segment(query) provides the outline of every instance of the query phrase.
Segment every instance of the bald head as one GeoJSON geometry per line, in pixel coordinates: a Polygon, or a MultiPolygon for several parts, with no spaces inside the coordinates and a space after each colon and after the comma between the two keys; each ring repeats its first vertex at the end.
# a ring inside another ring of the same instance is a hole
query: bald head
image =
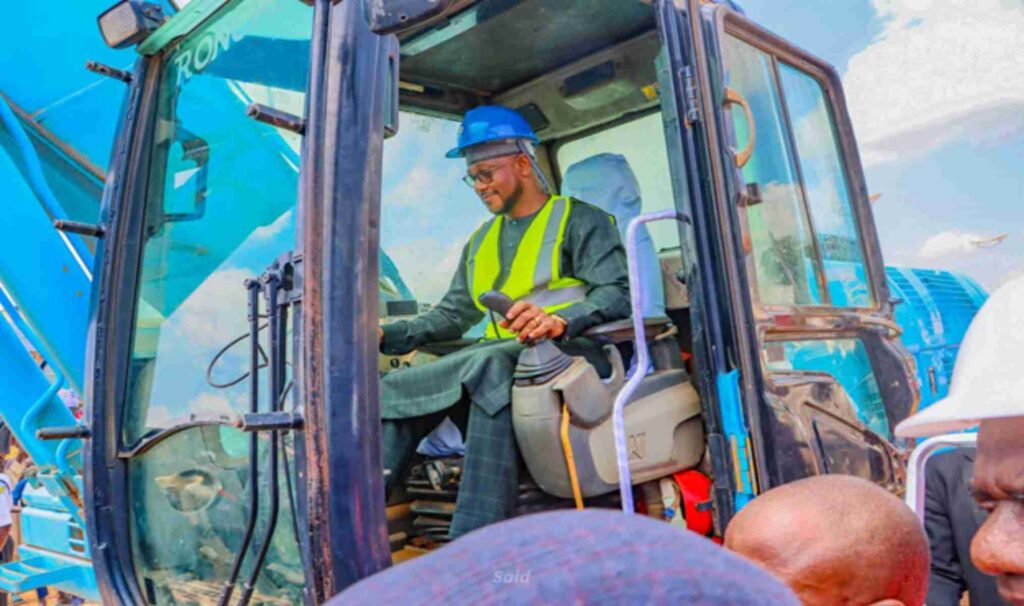
{"type": "Polygon", "coordinates": [[[914,514],[899,499],[878,486],[852,476],[826,475],[805,479],[775,488],[758,497],[735,516],[727,529],[725,541],[728,548],[762,565],[786,582],[807,606],[831,604],[905,606],[920,606],[925,600],[929,568],[929,548],[925,532],[914,514]]]}

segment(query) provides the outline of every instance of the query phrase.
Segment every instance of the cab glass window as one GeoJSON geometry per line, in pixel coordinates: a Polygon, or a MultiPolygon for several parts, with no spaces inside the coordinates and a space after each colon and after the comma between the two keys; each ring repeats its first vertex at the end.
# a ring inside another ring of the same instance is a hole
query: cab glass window
{"type": "MultiPolygon", "coordinates": [[[[628,223],[638,215],[675,208],[662,113],[652,113],[642,117],[571,140],[556,148],[557,167],[561,173],[563,194],[577,197],[606,211],[615,218],[624,247],[628,223]]],[[[669,309],[685,309],[689,303],[687,287],[676,279],[664,276],[678,276],[682,266],[678,223],[671,221],[658,221],[644,224],[637,233],[636,250],[644,317],[673,316],[669,309]]],[[[676,316],[672,319],[679,325],[688,326],[688,318],[676,316]]],[[[688,336],[682,340],[688,343],[688,336]]]]}
{"type": "MultiPolygon", "coordinates": [[[[636,209],[636,214],[675,208],[675,201],[671,184],[662,117],[661,113],[653,113],[642,118],[612,127],[581,138],[571,140],[558,148],[557,157],[558,166],[563,175],[578,163],[604,153],[621,154],[635,177],[639,187],[640,208],[636,209]]],[[[647,225],[657,251],[679,246],[678,226],[671,221],[659,221],[647,225]]]]}
{"type": "Polygon", "coordinates": [[[402,316],[414,316],[437,304],[446,292],[456,271],[465,245],[476,228],[489,218],[490,214],[471,188],[461,181],[467,170],[464,159],[446,159],[444,154],[455,145],[460,122],[402,111],[400,115],[401,128],[398,135],[385,141],[384,148],[381,214],[381,257],[380,288],[383,322],[402,316]]]}
{"type": "MultiPolygon", "coordinates": [[[[149,604],[216,603],[241,547],[250,514],[247,495],[258,488],[264,508],[270,501],[269,435],[259,437],[260,477],[255,488],[248,479],[249,435],[224,425],[195,426],[172,435],[165,430],[186,424],[225,423],[250,408],[249,389],[254,378],[267,393],[267,370],[248,378],[249,361],[246,280],[258,277],[279,255],[294,248],[294,226],[299,154],[297,136],[246,117],[246,106],[256,102],[302,116],[313,10],[300,2],[233,1],[166,53],[160,79],[149,167],[149,182],[130,378],[122,419],[122,456],[127,458],[131,541],[140,588],[149,604]]],[[[292,456],[290,436],[283,440],[280,476],[281,513],[255,588],[253,603],[300,603],[303,578],[288,498],[292,456]]],[[[240,586],[250,579],[253,546],[258,548],[268,527],[263,515],[238,582],[240,586]]],[[[268,343],[265,329],[260,340],[265,352],[268,343]]],[[[271,406],[264,395],[261,410],[271,406]]]]}
{"type": "Polygon", "coordinates": [[[869,429],[879,435],[888,439],[890,435],[888,420],[884,404],[872,369],[867,351],[862,342],[856,339],[828,339],[824,340],[810,340],[771,342],[766,345],[767,368],[770,372],[799,371],[827,373],[836,379],[848,397],[858,419],[869,429]]]}
{"type": "Polygon", "coordinates": [[[817,305],[824,301],[814,271],[814,244],[808,219],[805,213],[795,160],[788,144],[781,100],[774,79],[772,58],[765,53],[732,37],[726,37],[725,51],[729,72],[728,86],[740,93],[749,103],[754,120],[751,126],[741,110],[734,107],[732,114],[739,147],[745,147],[751,136],[751,127],[755,129],[755,144],[752,156],[742,170],[743,182],[756,188],[756,195],[744,210],[751,241],[756,283],[760,300],[764,305],[817,305]]]}
{"type": "Polygon", "coordinates": [[[823,261],[831,304],[838,307],[869,307],[873,302],[865,273],[862,249],[853,214],[834,127],[821,85],[812,77],[784,63],[779,64],[781,81],[792,122],[793,135],[805,191],[823,261]]]}
{"type": "Polygon", "coordinates": [[[727,75],[726,85],[735,91],[750,105],[752,122],[738,104],[731,104],[730,114],[738,148],[745,148],[753,138],[753,154],[740,171],[748,193],[741,217],[748,239],[758,301],[765,306],[808,306],[867,307],[872,305],[860,241],[846,183],[836,135],[823,90],[817,80],[740,39],[727,35],[723,41],[727,75]]]}

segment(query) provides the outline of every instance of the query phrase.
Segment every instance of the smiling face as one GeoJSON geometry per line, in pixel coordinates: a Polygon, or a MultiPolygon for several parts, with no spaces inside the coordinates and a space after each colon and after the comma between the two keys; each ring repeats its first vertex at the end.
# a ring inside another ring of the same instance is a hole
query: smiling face
{"type": "Polygon", "coordinates": [[[474,163],[468,167],[467,175],[475,178],[474,190],[484,203],[488,210],[494,214],[509,213],[522,197],[526,180],[532,178],[532,168],[529,160],[525,154],[494,158],[474,163]]]}
{"type": "Polygon", "coordinates": [[[1016,606],[1024,606],[1024,417],[983,421],[980,426],[974,472],[973,491],[980,506],[989,512],[988,518],[976,534],[971,545],[972,560],[981,571],[996,576],[999,591],[1004,600],[1016,606]]]}

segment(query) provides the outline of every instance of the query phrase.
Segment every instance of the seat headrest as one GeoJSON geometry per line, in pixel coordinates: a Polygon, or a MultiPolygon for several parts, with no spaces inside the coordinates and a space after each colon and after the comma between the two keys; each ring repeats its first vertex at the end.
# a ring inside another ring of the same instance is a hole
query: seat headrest
{"type": "MultiPolygon", "coordinates": [[[[563,195],[570,196],[600,208],[615,218],[620,235],[624,241],[629,222],[642,213],[640,186],[634,173],[625,157],[619,154],[603,153],[589,157],[570,166],[564,175],[561,191],[563,195]]],[[[636,252],[641,273],[640,278],[641,290],[644,294],[643,316],[648,317],[663,316],[665,312],[662,277],[654,243],[646,225],[641,225],[637,232],[636,252]]]]}
{"type": "Polygon", "coordinates": [[[625,157],[619,154],[603,153],[585,159],[570,166],[564,176],[561,189],[562,195],[573,197],[602,209],[615,217],[620,227],[624,228],[631,219],[639,215],[641,211],[641,198],[639,184],[625,157]]]}

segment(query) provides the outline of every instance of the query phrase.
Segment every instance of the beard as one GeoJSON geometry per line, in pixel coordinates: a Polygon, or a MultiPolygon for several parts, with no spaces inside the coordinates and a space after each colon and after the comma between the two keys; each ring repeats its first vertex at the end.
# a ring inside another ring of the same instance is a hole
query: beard
{"type": "Polygon", "coordinates": [[[522,183],[517,180],[513,191],[506,197],[502,199],[502,205],[498,210],[493,212],[493,214],[506,214],[510,212],[520,200],[523,194],[523,188],[522,183]]]}

